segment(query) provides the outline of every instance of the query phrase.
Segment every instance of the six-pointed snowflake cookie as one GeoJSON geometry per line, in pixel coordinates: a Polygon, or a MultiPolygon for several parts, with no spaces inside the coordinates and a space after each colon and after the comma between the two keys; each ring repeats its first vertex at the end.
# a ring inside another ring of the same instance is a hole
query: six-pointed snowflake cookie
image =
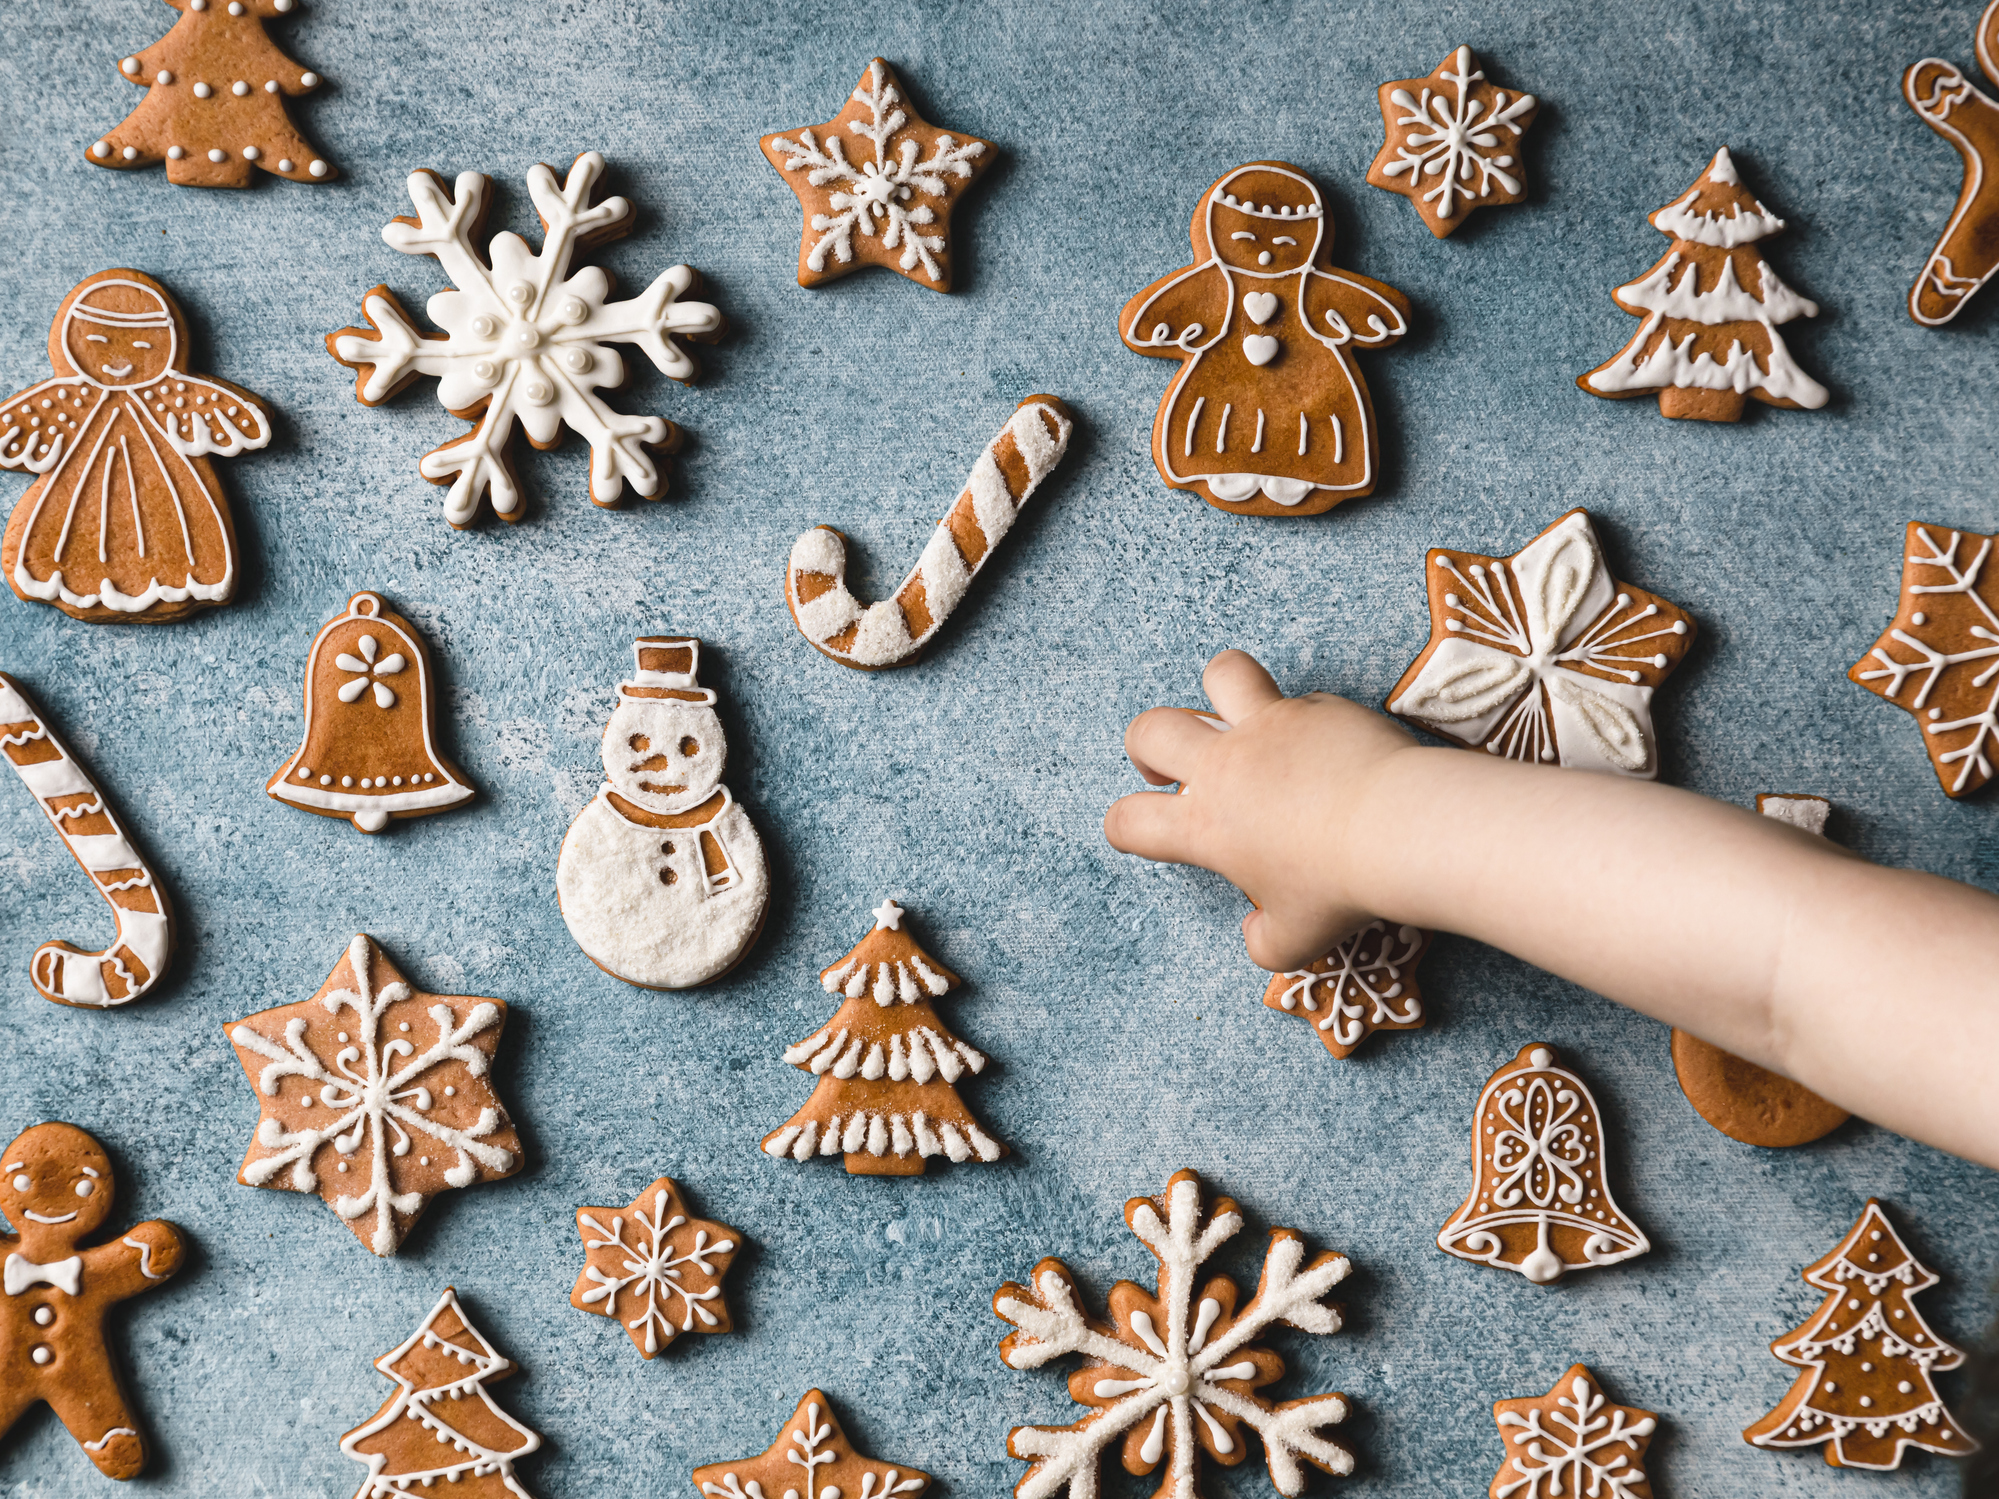
{"type": "Polygon", "coordinates": [[[562,183],[546,164],[531,168],[526,181],[546,236],[539,255],[512,231],[495,235],[485,260],[475,244],[484,227],[491,182],[483,173],[461,172],[453,187],[427,168],[411,173],[406,185],[419,216],[395,218],[382,231],[385,242],[403,254],[435,257],[454,285],[431,298],[426,311],[445,335],[421,334],[388,286],[377,286],[363,300],[369,328],[345,328],[325,337],[335,360],[357,370],[356,396],[364,406],[380,405],[423,376],[436,376],[439,404],[476,427],[424,456],[418,470],[435,484],[450,484],[444,516],[455,528],[469,526],[486,496],[504,521],[522,519],[521,495],[507,454],[516,419],[537,449],[554,448],[565,425],[591,444],[589,498],[602,507],[617,503],[627,482],[641,498],[663,498],[666,484],[650,451],[676,451],[682,438],[677,426],[656,416],[631,417],[612,408],[599,393],[622,385],[627,371],[615,343],[636,346],[666,376],[684,383],[696,378],[696,364],[675,339],[713,342],[722,335],[723,319],[716,306],[688,299],[699,285],[699,274],[685,264],[669,268],[636,298],[612,303],[613,278],[598,266],[571,272],[576,252],[629,234],[637,212],[623,196],[590,201],[606,160],[590,151],[578,157],[562,183]]]}
{"type": "Polygon", "coordinates": [[[739,1247],[741,1234],[724,1224],[691,1217],[674,1180],[663,1176],[642,1191],[628,1207],[582,1207],[576,1213],[587,1261],[572,1291],[571,1304],[579,1310],[620,1320],[643,1358],[650,1360],[683,1332],[728,1333],[734,1328],[720,1285],[739,1247]]]}
{"type": "Polygon", "coordinates": [[[1500,89],[1487,79],[1470,47],[1460,46],[1427,76],[1383,83],[1378,90],[1386,140],[1366,176],[1371,184],[1409,198],[1434,236],[1444,238],[1461,225],[1472,208],[1515,204],[1525,197],[1525,172],[1518,155],[1520,140],[1538,112],[1540,102],[1532,95],[1500,89]]]}
{"type": "Polygon", "coordinates": [[[1593,1373],[1581,1363],[1571,1366],[1545,1396],[1496,1401],[1493,1413],[1508,1455],[1489,1487],[1489,1499],[1652,1499],[1653,1491],[1642,1465],[1659,1420],[1653,1412],[1608,1403],[1593,1373]]]}
{"type": "Polygon", "coordinates": [[[1659,768],[1650,708],[1653,692],[1683,659],[1695,636],[1693,621],[1677,604],[1613,579],[1586,511],[1576,508],[1507,559],[1433,548],[1426,556],[1432,639],[1387,697],[1387,712],[1458,745],[1514,759],[1655,779],[1659,768]]]}
{"type": "Polygon", "coordinates": [[[240,1062],[258,1092],[262,1116],[238,1177],[246,1185],[319,1193],[365,1245],[378,1255],[392,1255],[433,1195],[512,1175],[522,1167],[520,1140],[488,1077],[508,1010],[501,1000],[415,992],[367,935],[357,935],[314,997],[253,1015],[226,1029],[240,1062]]]}
{"type": "Polygon", "coordinates": [[[1202,1455],[1227,1466],[1244,1460],[1245,1426],[1262,1439],[1272,1485],[1286,1497],[1301,1494],[1306,1480],[1300,1459],[1339,1477],[1353,1472],[1353,1452],[1321,1432],[1346,1420],[1349,1403],[1338,1393],[1274,1402],[1261,1392],[1284,1375],[1283,1358],[1253,1341],[1277,1323],[1323,1335],[1341,1329],[1341,1310],[1321,1300],[1351,1269],[1345,1257],[1325,1251],[1307,1261],[1303,1239],[1292,1230],[1273,1227],[1257,1291],[1240,1309],[1237,1284],[1224,1274],[1198,1280],[1203,1264],[1245,1225],[1237,1203],[1223,1196],[1204,1209],[1198,1175],[1185,1169],[1172,1176],[1161,1196],[1132,1198],[1125,1206],[1126,1225],[1160,1261],[1156,1296],[1135,1283],[1120,1280],[1109,1293],[1110,1322],[1088,1316],[1072,1273],[1058,1258],[1036,1264],[1028,1288],[1008,1282],[994,1295],[994,1313],[1017,1328],[1001,1342],[1001,1358],[1014,1369],[1032,1369],[1072,1353],[1088,1360],[1069,1377],[1070,1397],[1093,1412],[1068,1427],[1019,1426],[1008,1435],[1008,1451],[1032,1464],[1014,1490],[1019,1499],[1043,1499],[1066,1490],[1069,1499],[1091,1499],[1099,1490],[1101,1460],[1116,1443],[1127,1472],[1142,1476],[1167,1468],[1154,1499],[1197,1499],[1202,1455]]]}
{"type": "Polygon", "coordinates": [[[932,1485],[931,1475],[904,1465],[887,1463],[861,1455],[842,1430],[824,1392],[809,1389],[777,1438],[765,1452],[752,1458],[708,1464],[693,1470],[692,1481],[703,1499],[827,1499],[913,1499],[932,1485]]]}
{"type": "Polygon", "coordinates": [[[987,141],[932,126],[913,111],[888,63],[877,57],[870,62],[842,111],[826,124],[762,137],[760,148],[798,196],[805,216],[798,261],[798,283],[808,289],[868,265],[884,265],[923,285],[948,293],[952,278],[951,215],[965,188],[997,158],[997,148],[987,141]]]}
{"type": "Polygon", "coordinates": [[[1425,1012],[1415,970],[1430,942],[1430,933],[1408,925],[1389,926],[1377,919],[1338,944],[1331,952],[1301,970],[1274,974],[1268,982],[1263,1000],[1267,1007],[1310,1021],[1331,1056],[1347,1058],[1376,1030],[1412,1030],[1424,1026],[1425,1012]]]}
{"type": "Polygon", "coordinates": [[[1994,775],[1995,737],[1999,737],[1999,568],[1989,568],[1995,536],[1912,521],[1906,526],[1899,610],[1865,657],[1849,670],[1849,679],[1910,712],[1922,729],[1924,745],[1944,791],[1953,798],[1981,789],[1994,775]]]}

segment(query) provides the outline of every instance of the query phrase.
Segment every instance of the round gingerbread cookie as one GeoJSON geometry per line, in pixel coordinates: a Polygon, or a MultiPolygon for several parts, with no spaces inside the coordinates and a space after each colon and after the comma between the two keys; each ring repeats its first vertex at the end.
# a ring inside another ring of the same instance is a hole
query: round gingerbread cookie
{"type": "Polygon", "coordinates": [[[1679,1084],[1696,1111],[1717,1130],[1745,1144],[1786,1149],[1818,1140],[1845,1122],[1851,1115],[1803,1086],[1678,1029],[1672,1032],[1671,1052],[1679,1084]]]}

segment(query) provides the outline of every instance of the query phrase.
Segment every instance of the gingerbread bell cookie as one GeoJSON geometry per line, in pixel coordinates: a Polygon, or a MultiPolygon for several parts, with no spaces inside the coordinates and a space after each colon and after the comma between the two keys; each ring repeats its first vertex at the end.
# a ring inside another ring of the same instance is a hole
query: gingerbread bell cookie
{"type": "Polygon", "coordinates": [[[94,1137],[71,1124],[50,1122],[27,1129],[0,1154],[0,1210],[16,1231],[0,1235],[0,1323],[0,1434],[38,1402],[46,1402],[103,1475],[120,1481],[137,1476],[147,1461],[146,1443],[126,1399],[105,1336],[105,1318],[111,1306],[153,1289],[179,1269],[186,1246],[172,1223],[152,1221],[133,1226],[111,1243],[84,1247],[111,1215],[116,1180],[109,1157],[94,1137]]]}
{"type": "Polygon", "coordinates": [[[1459,46],[1427,76],[1382,83],[1377,92],[1385,129],[1385,142],[1366,176],[1370,184],[1408,198],[1434,236],[1444,238],[1461,225],[1473,208],[1516,204],[1525,197],[1525,171],[1519,159],[1519,142],[1540,109],[1535,96],[1500,88],[1490,81],[1469,47],[1459,46]]]}
{"type": "Polygon", "coordinates": [[[620,195],[593,201],[606,161],[598,152],[580,154],[562,181],[546,164],[531,168],[526,183],[545,233],[539,254],[511,231],[494,236],[486,259],[479,252],[492,187],[489,176],[463,171],[452,185],[430,169],[413,172],[405,184],[418,215],[393,219],[381,232],[385,242],[405,255],[434,257],[453,284],[426,305],[444,334],[422,334],[386,284],[367,292],[362,306],[370,327],[341,329],[325,337],[334,359],[358,371],[355,396],[365,407],[380,405],[423,377],[437,377],[437,400],[452,414],[475,423],[473,429],[424,455],[417,470],[434,484],[450,484],[443,511],[452,527],[468,527],[487,498],[500,519],[515,523],[525,515],[508,451],[517,420],[536,449],[553,449],[567,427],[590,444],[588,495],[600,507],[617,504],[627,483],[643,499],[663,498],[666,484],[652,453],[677,451],[682,433],[671,421],[619,413],[599,393],[622,385],[627,370],[615,344],[636,346],[666,377],[686,383],[697,377],[697,365],[676,340],[712,342],[722,335],[723,317],[713,304],[689,299],[699,287],[699,273],[684,264],[670,267],[635,298],[613,302],[613,277],[594,265],[571,272],[576,252],[627,236],[637,217],[632,203],[620,195]]]}
{"type": "Polygon", "coordinates": [[[130,170],[163,163],[172,184],[235,188],[248,187],[257,169],[300,182],[328,181],[339,174],[302,136],[289,117],[285,100],[314,92],[323,80],[279,50],[265,31],[266,22],[293,12],[295,0],[165,0],[182,14],[169,32],[150,47],[124,58],[118,66],[125,79],[149,91],[127,120],[88,147],[86,158],[96,165],[130,170]]]}
{"type": "Polygon", "coordinates": [[[305,680],[305,725],[301,746],[266,783],[269,796],[321,816],[348,819],[362,832],[379,833],[392,821],[426,816],[460,806],[476,795],[463,772],[440,753],[435,743],[436,686],[425,644],[413,625],[374,592],[354,594],[345,612],[320,630],[308,655],[305,680]]]}
{"type": "Polygon", "coordinates": [[[914,112],[889,64],[877,57],[870,62],[842,110],[828,124],[766,135],[758,144],[798,197],[805,219],[798,257],[798,283],[809,289],[872,264],[890,268],[918,283],[946,293],[951,289],[953,262],[951,216],[965,189],[997,159],[997,148],[985,140],[932,126],[914,112]]]}
{"type": "Polygon", "coordinates": [[[774,1499],[778,1496],[817,1495],[824,1499],[854,1496],[858,1499],[915,1499],[935,1482],[929,1474],[905,1465],[888,1463],[862,1455],[843,1431],[823,1390],[808,1390],[776,1439],[765,1452],[755,1457],[709,1464],[693,1469],[692,1482],[703,1499],[774,1499]]]}
{"type": "Polygon", "coordinates": [[[1776,327],[1800,316],[1816,317],[1818,305],[1787,287],[1754,244],[1786,227],[1743,184],[1725,145],[1699,180],[1677,200],[1649,215],[1649,222],[1674,241],[1667,254],[1643,276],[1616,289],[1613,297],[1623,310],[1645,320],[1638,331],[1614,358],[1577,379],[1578,386],[1592,394],[1618,400],[1656,394],[1662,416],[1732,423],[1741,418],[1748,398],[1786,409],[1819,409],[1829,400],[1828,391],[1796,364],[1776,327]]]}
{"type": "Polygon", "coordinates": [[[865,605],[847,588],[846,540],[842,533],[824,524],[806,532],[794,544],[786,571],[785,602],[802,635],[831,660],[868,671],[913,663],[951,614],[1033,493],[1065,454],[1073,426],[1067,407],[1053,396],[1036,395],[1023,402],[978,458],[961,494],[934,531],[915,568],[890,600],[865,605]]]}
{"type": "Polygon", "coordinates": [[[1496,1401],[1492,1410],[1508,1455],[1489,1486],[1489,1499],[1651,1499],[1655,1495],[1643,1463],[1659,1422],[1655,1412],[1610,1403],[1590,1368],[1573,1364],[1545,1396],[1496,1401]]]}
{"type": "Polygon", "coordinates": [[[651,1360],[680,1334],[690,1332],[722,1334],[734,1329],[721,1284],[742,1240],[739,1233],[725,1225],[691,1216],[673,1179],[662,1177],[647,1187],[627,1207],[585,1207],[577,1210],[577,1222],[587,1260],[570,1295],[574,1308],[620,1321],[643,1359],[651,1360]]]}
{"type": "Polygon", "coordinates": [[[695,987],[722,976],[742,958],[762,930],[771,892],[768,866],[757,829],[722,780],[728,748],[713,690],[699,686],[700,640],[661,636],[635,640],[636,672],[621,685],[600,745],[607,781],[573,821],[558,854],[556,885],[562,916],[578,947],[603,971],[639,987],[668,990],[695,987]]]}
{"type": "Polygon", "coordinates": [[[53,377],[0,402],[0,470],[22,470],[36,476],[11,513],[0,547],[7,582],[22,600],[49,602],[75,618],[95,622],[166,622],[232,599],[240,571],[233,522],[211,460],[267,446],[273,429],[264,402],[236,385],[189,371],[190,346],[186,320],[165,286],[136,270],[114,269],[96,273],[72,289],[57,310],[48,341],[53,377]]]}
{"type": "Polygon", "coordinates": [[[61,939],[44,943],[31,957],[28,972],[38,992],[55,1003],[94,1008],[124,1005],[151,991],[165,973],[172,957],[174,932],[171,903],[144,857],[137,850],[99,787],[16,680],[0,672],[0,752],[29,789],[56,832],[110,906],[116,922],[116,939],[103,951],[84,951],[61,939]]]}
{"type": "Polygon", "coordinates": [[[1408,331],[1409,300],[1390,286],[1331,265],[1333,226],[1315,181],[1283,162],[1255,162],[1227,173],[1200,198],[1190,225],[1193,264],[1152,283],[1127,303],[1119,318],[1120,337],[1136,353],[1182,362],[1161,401],[1152,436],[1153,458],[1167,486],[1194,490],[1215,506],[1235,513],[1274,516],[1320,514],[1346,499],[1370,494],[1378,481],[1378,437],[1368,389],[1351,357],[1356,350],[1388,348],[1408,331]]]}
{"type": "MultiPolygon", "coordinates": [[[[1922,120],[1954,146],[1963,160],[1963,174],[1958,198],[1944,229],[1909,294],[1908,305],[1913,320],[1925,326],[1940,326],[1955,318],[1999,267],[1999,101],[1982,91],[1955,64],[1933,57],[1914,63],[1903,76],[1903,97],[1922,120]]],[[[1991,0],[1975,29],[1975,52],[1987,78],[1999,85],[1999,0],[1991,0]]]]}
{"type": "Polygon", "coordinates": [[[1246,1458],[1244,1427],[1261,1440],[1272,1485],[1286,1497],[1304,1492],[1304,1463],[1336,1476],[1351,1475],[1356,1461],[1349,1447],[1324,1432],[1346,1421],[1349,1402],[1338,1392],[1275,1402],[1263,1391],[1284,1377],[1284,1358],[1258,1341],[1279,1324],[1322,1336],[1342,1329],[1342,1309],[1322,1299],[1350,1273],[1348,1259],[1327,1251],[1307,1259],[1303,1238],[1290,1228],[1271,1228],[1259,1283],[1247,1304],[1228,1275],[1202,1276],[1202,1266],[1245,1225],[1239,1205],[1225,1196],[1206,1203],[1195,1171],[1175,1172],[1160,1195],[1130,1199],[1123,1210],[1128,1229],[1159,1260],[1156,1294],[1124,1280],[1110,1289],[1108,1319],[1090,1317],[1073,1274],[1060,1259],[1044,1258],[1035,1266],[1028,1287],[1008,1282],[994,1295],[994,1313],[1016,1328],[999,1345],[1003,1362],[1013,1369],[1035,1369],[1072,1354],[1085,1361],[1068,1379],[1072,1400],[1095,1409],[1069,1427],[1017,1426],[1008,1434],[1008,1453],[1031,1464],[1016,1486],[1016,1495],[1091,1499],[1099,1493],[1101,1459],[1117,1449],[1127,1472],[1142,1477],[1165,1467],[1158,1495],[1191,1496],[1200,1493],[1203,1458],[1230,1465],[1246,1458]]]}
{"type": "Polygon", "coordinates": [[[1432,934],[1406,924],[1393,927],[1377,919],[1337,944],[1331,952],[1301,970],[1272,974],[1264,993],[1265,1006],[1309,1021],[1333,1058],[1347,1058],[1375,1031],[1415,1030],[1424,1026],[1425,1012],[1416,973],[1432,934]]]}

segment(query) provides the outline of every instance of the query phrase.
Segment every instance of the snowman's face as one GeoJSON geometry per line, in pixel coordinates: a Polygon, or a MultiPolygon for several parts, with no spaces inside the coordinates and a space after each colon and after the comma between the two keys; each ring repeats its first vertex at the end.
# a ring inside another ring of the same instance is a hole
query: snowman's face
{"type": "Polygon", "coordinates": [[[97,322],[81,316],[71,316],[65,329],[64,347],[75,370],[91,381],[102,386],[123,387],[151,384],[167,372],[174,352],[175,329],[171,325],[130,327],[97,322]]]}
{"type": "Polygon", "coordinates": [[[626,699],[614,710],[605,732],[601,751],[609,780],[616,791],[646,810],[664,813],[685,812],[709,798],[721,780],[727,754],[721,722],[708,705],[668,699],[626,699]]]}
{"type": "Polygon", "coordinates": [[[112,1207],[113,1184],[109,1160],[93,1139],[68,1125],[45,1123],[23,1133],[0,1160],[0,1211],[21,1235],[67,1246],[97,1230],[112,1207]]]}

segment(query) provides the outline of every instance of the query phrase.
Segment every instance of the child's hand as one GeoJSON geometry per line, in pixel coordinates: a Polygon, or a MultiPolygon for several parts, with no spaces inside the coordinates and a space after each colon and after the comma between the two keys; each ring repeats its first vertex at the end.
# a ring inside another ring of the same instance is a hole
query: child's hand
{"type": "Polygon", "coordinates": [[[1233,727],[1225,732],[1184,709],[1155,708],[1134,719],[1124,736],[1127,754],[1150,785],[1181,784],[1181,794],[1136,793],[1113,804],[1105,818],[1105,835],[1114,848],[1151,859],[1197,865],[1223,875],[1259,906],[1242,923],[1248,954],[1259,966],[1278,971],[1302,968],[1373,917],[1354,878],[1364,861],[1349,844],[1350,815],[1386,761],[1417,750],[1412,738],[1394,722],[1340,697],[1317,693],[1286,700],[1265,668],[1244,652],[1229,649],[1210,661],[1202,682],[1215,711],[1233,727]]]}

